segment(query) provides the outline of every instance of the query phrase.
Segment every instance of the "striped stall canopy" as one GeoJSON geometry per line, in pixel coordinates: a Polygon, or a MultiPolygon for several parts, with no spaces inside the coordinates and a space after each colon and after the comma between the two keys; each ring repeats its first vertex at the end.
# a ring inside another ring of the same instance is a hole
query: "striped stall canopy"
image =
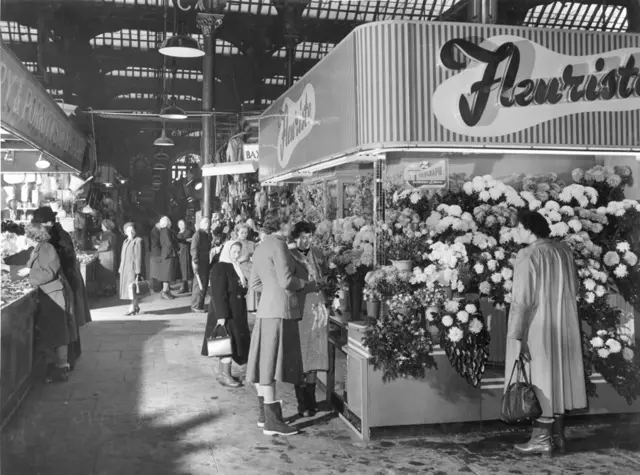
{"type": "Polygon", "coordinates": [[[260,151],[261,179],[267,179],[309,166],[330,158],[355,152],[403,147],[438,148],[517,148],[547,150],[640,151],[640,35],[439,22],[388,21],[368,24],[357,28],[292,88],[267,109],[260,121],[260,151]]]}

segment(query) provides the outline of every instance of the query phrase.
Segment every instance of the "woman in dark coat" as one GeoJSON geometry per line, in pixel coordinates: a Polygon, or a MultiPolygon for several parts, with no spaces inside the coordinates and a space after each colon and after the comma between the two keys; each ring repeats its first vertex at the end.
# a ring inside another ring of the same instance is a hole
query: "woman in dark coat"
{"type": "Polygon", "coordinates": [[[158,281],[158,270],[161,252],[160,237],[161,223],[159,222],[154,225],[149,233],[149,277],[153,282],[154,291],[157,291],[158,281]]]}
{"type": "MultiPolygon", "coordinates": [[[[73,294],[72,311],[78,329],[91,321],[89,302],[84,281],[80,269],[80,265],[77,259],[72,238],[56,220],[57,214],[49,207],[40,207],[34,213],[32,223],[42,223],[51,236],[49,243],[55,248],[61,263],[62,272],[70,286],[73,294]]],[[[81,355],[81,343],[79,337],[70,344],[68,357],[71,371],[74,369],[76,361],[81,355]]]]}
{"type": "Polygon", "coordinates": [[[190,253],[191,244],[194,233],[191,229],[187,228],[186,224],[184,220],[178,221],[179,232],[177,236],[177,240],[179,248],[179,254],[180,270],[182,282],[182,286],[179,293],[184,294],[189,293],[189,283],[193,278],[193,270],[190,253]]]}
{"type": "Polygon", "coordinates": [[[98,282],[100,286],[100,291],[101,295],[112,295],[115,291],[116,284],[117,280],[116,261],[118,238],[114,231],[115,225],[112,220],[104,219],[101,226],[103,232],[97,249],[99,262],[98,273],[98,282]]]}
{"type": "Polygon", "coordinates": [[[161,281],[163,286],[161,296],[164,299],[173,299],[176,297],[170,291],[170,283],[176,280],[179,262],[178,255],[178,244],[175,234],[171,229],[171,220],[166,216],[160,219],[160,254],[157,266],[157,280],[161,281]]]}
{"type": "Polygon", "coordinates": [[[228,357],[220,358],[220,370],[217,380],[223,386],[233,388],[241,387],[241,383],[231,376],[231,365],[232,359],[239,365],[246,364],[249,351],[250,337],[247,314],[246,297],[248,282],[238,262],[242,248],[242,243],[235,242],[231,245],[228,262],[221,261],[212,267],[210,279],[211,298],[203,344],[202,355],[208,357],[207,346],[207,340],[213,336],[215,328],[219,326],[224,328],[231,338],[232,354],[228,357]]]}
{"type": "Polygon", "coordinates": [[[42,292],[36,316],[36,323],[39,333],[39,346],[46,352],[48,359],[47,372],[45,378],[46,382],[67,382],[68,358],[68,345],[78,339],[78,328],[71,312],[73,299],[71,289],[62,272],[60,259],[53,245],[49,243],[50,236],[44,226],[40,224],[30,224],[26,230],[26,236],[35,246],[26,267],[18,273],[22,276],[29,275],[30,285],[39,288],[42,292]]]}
{"type": "Polygon", "coordinates": [[[131,300],[131,305],[128,312],[125,316],[136,315],[140,310],[138,302],[131,293],[131,285],[137,281],[142,280],[144,272],[144,248],[142,239],[136,235],[137,231],[134,223],[129,222],[125,224],[124,231],[127,237],[123,245],[119,270],[120,275],[119,296],[121,300],[131,300]]]}

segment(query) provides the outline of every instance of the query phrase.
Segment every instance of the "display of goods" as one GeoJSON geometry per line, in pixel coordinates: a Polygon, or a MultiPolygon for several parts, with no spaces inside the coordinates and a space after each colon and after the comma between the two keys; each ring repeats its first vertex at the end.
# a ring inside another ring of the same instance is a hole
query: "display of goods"
{"type": "Polygon", "coordinates": [[[20,236],[25,234],[25,230],[23,225],[14,222],[10,220],[3,220],[1,224],[1,232],[3,233],[7,232],[15,234],[20,236]]]}
{"type": "Polygon", "coordinates": [[[33,289],[29,283],[29,279],[24,279],[13,281],[5,278],[3,274],[2,284],[0,306],[4,307],[29,292],[33,289]]]}
{"type": "Polygon", "coordinates": [[[95,253],[89,253],[79,252],[81,253],[77,253],[77,258],[78,262],[82,265],[86,265],[90,263],[98,257],[95,253]]]}

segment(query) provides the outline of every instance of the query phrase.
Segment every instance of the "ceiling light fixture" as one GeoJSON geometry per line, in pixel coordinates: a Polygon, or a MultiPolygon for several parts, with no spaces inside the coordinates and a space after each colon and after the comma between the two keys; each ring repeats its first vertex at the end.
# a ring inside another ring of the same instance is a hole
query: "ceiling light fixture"
{"type": "Polygon", "coordinates": [[[180,22],[178,26],[178,34],[174,36],[165,39],[162,43],[158,51],[165,56],[180,58],[195,58],[202,57],[206,54],[200,47],[197,40],[194,39],[187,34],[184,27],[184,23],[180,22]]]}
{"type": "Polygon", "coordinates": [[[161,147],[174,146],[175,144],[173,140],[166,136],[166,132],[164,126],[163,127],[161,135],[161,136],[154,141],[154,145],[157,146],[161,147]]]}
{"type": "Polygon", "coordinates": [[[160,118],[174,120],[184,120],[188,118],[188,116],[184,110],[176,105],[176,97],[173,95],[172,100],[170,105],[163,107],[159,115],[160,118]]]}
{"type": "Polygon", "coordinates": [[[14,151],[12,150],[8,150],[4,156],[4,160],[8,162],[13,162],[14,160],[14,151]]]}
{"type": "Polygon", "coordinates": [[[45,169],[49,168],[51,164],[48,160],[44,159],[43,153],[41,152],[39,157],[35,164],[35,166],[39,169],[45,169]]]}

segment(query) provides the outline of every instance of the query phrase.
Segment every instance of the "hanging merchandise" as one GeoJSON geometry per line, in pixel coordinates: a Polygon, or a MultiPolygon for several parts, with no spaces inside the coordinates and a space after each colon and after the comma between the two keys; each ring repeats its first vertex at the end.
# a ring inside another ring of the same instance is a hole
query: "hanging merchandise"
{"type": "Polygon", "coordinates": [[[36,174],[34,173],[27,173],[25,177],[25,182],[28,183],[32,183],[36,182],[36,174]]]}
{"type": "Polygon", "coordinates": [[[21,186],[20,202],[27,203],[29,200],[29,191],[30,186],[27,184],[25,184],[21,186]]]}
{"type": "Polygon", "coordinates": [[[32,204],[37,206],[39,202],[39,191],[36,189],[35,189],[31,191],[31,202],[32,204]]]}

